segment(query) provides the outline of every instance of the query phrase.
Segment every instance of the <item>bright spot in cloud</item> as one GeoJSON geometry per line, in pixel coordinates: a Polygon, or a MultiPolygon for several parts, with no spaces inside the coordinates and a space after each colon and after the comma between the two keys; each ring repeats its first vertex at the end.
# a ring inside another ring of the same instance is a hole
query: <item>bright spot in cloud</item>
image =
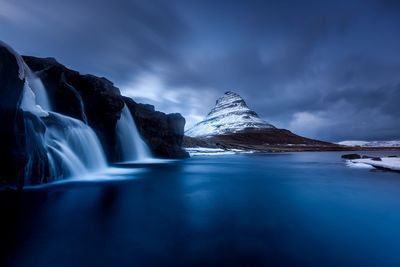
{"type": "Polygon", "coordinates": [[[324,117],[319,114],[316,114],[308,112],[298,112],[293,114],[293,118],[289,124],[289,130],[299,134],[304,135],[308,137],[316,137],[317,134],[320,129],[322,129],[327,126],[328,123],[326,119],[322,118],[324,117]]]}
{"type": "Polygon", "coordinates": [[[0,19],[2,18],[11,21],[16,22],[19,20],[25,18],[27,14],[16,5],[14,4],[2,1],[1,3],[0,1],[0,19]]]}
{"type": "Polygon", "coordinates": [[[120,87],[122,94],[132,98],[136,101],[139,102],[151,104],[155,106],[157,110],[168,113],[180,113],[185,117],[186,121],[185,129],[189,129],[204,118],[212,108],[218,95],[214,90],[205,88],[201,90],[185,87],[174,88],[168,85],[162,80],[161,76],[154,73],[145,72],[139,74],[137,77],[128,83],[120,87]]]}

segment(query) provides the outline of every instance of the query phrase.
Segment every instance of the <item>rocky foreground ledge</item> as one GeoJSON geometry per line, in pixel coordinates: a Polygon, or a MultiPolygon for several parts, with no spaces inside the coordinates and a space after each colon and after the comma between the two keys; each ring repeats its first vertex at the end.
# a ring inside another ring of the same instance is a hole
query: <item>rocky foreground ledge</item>
{"type": "Polygon", "coordinates": [[[393,155],[394,156],[380,157],[376,157],[363,155],[355,154],[345,154],[347,155],[342,155],[342,158],[348,160],[352,163],[357,164],[363,164],[371,166],[377,169],[383,170],[387,170],[391,171],[400,172],[400,157],[393,155]]]}

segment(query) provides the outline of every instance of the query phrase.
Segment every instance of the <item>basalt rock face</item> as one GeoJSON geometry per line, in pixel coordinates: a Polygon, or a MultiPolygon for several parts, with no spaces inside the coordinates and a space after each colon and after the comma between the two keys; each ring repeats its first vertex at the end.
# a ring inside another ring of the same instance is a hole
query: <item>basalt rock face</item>
{"type": "Polygon", "coordinates": [[[42,140],[45,133],[45,128],[42,122],[30,112],[26,112],[19,108],[23,97],[26,78],[26,68],[22,59],[9,47],[5,44],[0,42],[0,141],[0,183],[9,184],[13,184],[20,188],[24,185],[26,176],[33,176],[32,183],[38,183],[48,178],[48,163],[45,149],[42,140]]]}
{"type": "Polygon", "coordinates": [[[170,158],[172,154],[174,158],[185,158],[189,157],[188,153],[182,149],[182,145],[184,133],[185,120],[184,117],[177,113],[170,114],[166,114],[155,110],[154,106],[146,104],[137,103],[130,98],[124,97],[124,100],[128,107],[136,123],[138,130],[151,150],[155,157],[170,158]]]}
{"type": "Polygon", "coordinates": [[[73,117],[87,123],[91,127],[93,128],[102,143],[109,161],[112,162],[118,160],[118,149],[115,131],[117,122],[121,115],[121,111],[125,102],[128,106],[134,118],[138,128],[144,140],[149,146],[155,156],[166,158],[184,158],[188,156],[186,152],[181,148],[184,130],[185,120],[180,114],[166,114],[156,111],[153,106],[144,104],[139,104],[127,97],[123,97],[120,93],[119,89],[109,80],[91,75],[83,75],[62,65],[52,58],[40,58],[24,56],[24,59],[27,64],[41,79],[47,89],[52,105],[54,111],[73,117]]]}
{"type": "Polygon", "coordinates": [[[24,130],[23,112],[17,109],[20,100],[23,92],[24,82],[21,78],[20,67],[14,54],[10,49],[10,48],[0,42],[0,141],[0,181],[4,182],[8,182],[12,180],[19,179],[23,176],[22,172],[23,168],[27,161],[24,146],[24,138],[23,134],[24,130]]]}
{"type": "Polygon", "coordinates": [[[24,56],[24,60],[31,69],[41,79],[45,86],[52,104],[52,109],[56,112],[78,119],[86,123],[94,129],[102,144],[109,161],[114,161],[116,157],[116,139],[115,130],[117,122],[120,117],[121,111],[124,105],[119,89],[114,86],[109,80],[91,75],[81,75],[78,71],[71,70],[62,65],[52,58],[40,58],[24,56]]]}
{"type": "MultiPolygon", "coordinates": [[[[137,103],[121,95],[119,89],[112,84],[109,80],[91,75],[83,75],[62,65],[52,58],[39,58],[27,56],[22,57],[5,44],[0,41],[0,184],[21,188],[25,185],[30,185],[50,182],[56,179],[63,179],[63,175],[68,166],[82,166],[84,170],[89,170],[91,162],[82,162],[83,157],[77,157],[75,163],[64,161],[65,155],[76,156],[82,146],[79,142],[71,144],[62,142],[72,140],[70,133],[75,133],[73,142],[89,138],[86,144],[93,140],[93,146],[99,149],[101,157],[103,148],[110,164],[117,159],[118,152],[117,139],[117,123],[120,118],[125,102],[130,103],[130,107],[142,135],[151,148],[154,155],[166,158],[183,158],[188,155],[181,148],[185,120],[178,114],[166,114],[155,111],[153,107],[137,103]],[[60,119],[60,125],[54,128],[51,123],[52,115],[60,119]],[[80,146],[72,154],[66,150],[80,146]],[[98,136],[101,142],[96,142],[98,136]]],[[[94,158],[85,150],[84,156],[90,159],[94,158]]],[[[103,159],[102,164],[107,165],[103,159]]]]}

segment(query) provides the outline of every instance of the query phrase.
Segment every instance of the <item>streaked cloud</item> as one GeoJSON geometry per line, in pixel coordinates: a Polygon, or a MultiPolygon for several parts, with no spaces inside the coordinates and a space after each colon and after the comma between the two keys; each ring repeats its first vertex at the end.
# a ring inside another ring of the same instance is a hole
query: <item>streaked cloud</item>
{"type": "Polygon", "coordinates": [[[204,117],[214,104],[217,97],[228,90],[236,91],[243,96],[250,106],[264,118],[280,127],[285,127],[304,135],[334,141],[342,139],[395,139],[400,137],[400,111],[397,107],[400,97],[400,6],[397,1],[385,0],[321,1],[313,0],[291,1],[261,1],[155,0],[151,1],[131,0],[106,1],[102,0],[39,0],[35,1],[15,0],[0,0],[0,37],[21,53],[39,56],[53,56],[66,65],[79,71],[108,77],[126,94],[140,101],[151,103],[164,112],[180,112],[186,117],[189,126],[204,117]]]}

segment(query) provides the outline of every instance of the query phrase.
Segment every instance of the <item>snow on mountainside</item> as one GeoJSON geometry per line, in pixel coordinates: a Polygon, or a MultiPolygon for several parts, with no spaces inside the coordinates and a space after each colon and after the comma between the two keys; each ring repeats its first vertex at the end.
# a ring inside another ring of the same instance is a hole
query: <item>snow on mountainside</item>
{"type": "Polygon", "coordinates": [[[344,141],[337,143],[340,145],[350,146],[355,147],[353,146],[368,147],[400,147],[400,140],[394,140],[390,141],[344,141]]]}
{"type": "Polygon", "coordinates": [[[206,117],[204,120],[185,132],[186,135],[191,137],[210,136],[237,132],[249,128],[263,128],[276,129],[273,125],[269,124],[261,119],[257,114],[257,113],[249,109],[242,97],[234,92],[228,91],[216,101],[216,105],[206,117]]]}

